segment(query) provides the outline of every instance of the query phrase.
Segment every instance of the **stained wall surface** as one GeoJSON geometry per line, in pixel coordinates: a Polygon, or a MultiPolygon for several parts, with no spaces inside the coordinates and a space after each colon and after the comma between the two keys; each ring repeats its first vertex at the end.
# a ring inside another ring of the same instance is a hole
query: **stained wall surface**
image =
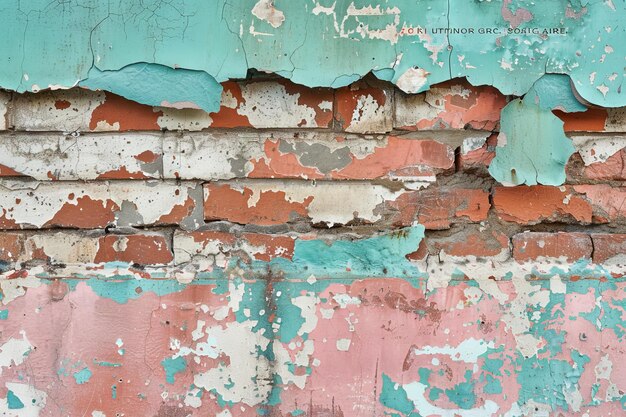
{"type": "Polygon", "coordinates": [[[626,412],[626,103],[621,88],[624,76],[624,1],[527,2],[523,1],[396,1],[372,5],[361,2],[209,2],[174,0],[166,2],[2,2],[0,25],[15,41],[0,45],[6,63],[0,75],[0,181],[0,415],[6,416],[427,417],[568,417],[623,416],[626,412]],[[567,35],[421,35],[417,29],[470,26],[475,28],[567,28],[567,35]]]}

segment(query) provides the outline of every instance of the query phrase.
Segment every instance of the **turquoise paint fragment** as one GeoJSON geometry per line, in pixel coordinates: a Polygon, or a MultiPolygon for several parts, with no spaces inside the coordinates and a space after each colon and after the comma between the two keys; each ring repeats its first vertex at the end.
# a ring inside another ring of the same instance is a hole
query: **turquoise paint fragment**
{"type": "MultiPolygon", "coordinates": [[[[0,70],[0,87],[21,91],[33,91],[58,86],[67,88],[88,79],[97,72],[120,71],[129,66],[144,63],[203,72],[217,81],[245,77],[248,70],[253,69],[282,75],[304,85],[339,87],[372,72],[399,85],[409,92],[425,91],[433,84],[453,78],[466,77],[474,85],[492,84],[505,94],[524,95],[545,73],[568,74],[584,99],[595,104],[614,107],[626,105],[626,97],[622,92],[626,31],[622,21],[626,8],[624,1],[613,1],[610,8],[605,2],[560,1],[540,2],[513,0],[507,3],[492,1],[474,1],[390,0],[374,6],[378,13],[366,13],[369,3],[344,0],[318,2],[327,11],[321,12],[310,2],[275,0],[274,5],[286,18],[276,26],[251,13],[257,0],[226,1],[176,0],[155,3],[85,0],[80,7],[67,7],[44,0],[6,0],[0,6],[0,26],[13,41],[0,45],[0,57],[5,65],[0,70]],[[473,33],[433,33],[433,28],[468,28],[475,28],[473,33]],[[406,81],[415,67],[424,70],[428,77],[411,82],[406,81]],[[562,28],[567,34],[531,33],[535,28],[562,28]],[[515,22],[505,15],[525,11],[531,19],[515,22]],[[430,31],[419,36],[415,28],[425,28],[430,31]],[[481,33],[480,28],[495,29],[493,34],[481,33]],[[530,33],[508,33],[513,29],[530,33]]],[[[137,94],[135,99],[155,102],[170,101],[168,90],[157,83],[151,85],[154,93],[137,94]]],[[[193,101],[198,92],[190,85],[178,101],[193,101]]],[[[208,85],[211,95],[219,93],[214,86],[208,85]]]]}
{"type": "Polygon", "coordinates": [[[10,390],[8,390],[7,395],[7,399],[8,409],[13,410],[19,409],[23,409],[25,406],[23,402],[10,390]]]}
{"type": "Polygon", "coordinates": [[[383,384],[379,399],[382,404],[394,410],[396,410],[408,416],[413,412],[414,408],[413,402],[409,400],[406,391],[401,385],[394,382],[387,375],[383,374],[382,378],[383,384]]]}
{"type": "Polygon", "coordinates": [[[104,367],[121,367],[122,365],[118,363],[114,363],[105,361],[98,361],[94,359],[93,363],[96,365],[104,367]]]}
{"type": "Polygon", "coordinates": [[[553,411],[559,408],[567,411],[569,406],[565,398],[565,392],[573,390],[576,386],[585,368],[585,364],[589,362],[589,358],[585,355],[580,355],[577,351],[573,350],[571,354],[572,361],[577,365],[575,367],[570,365],[568,361],[562,360],[540,359],[534,358],[531,360],[519,357],[517,362],[520,367],[517,377],[518,382],[521,386],[518,403],[523,404],[530,400],[549,405],[553,411]]]}
{"type": "Polygon", "coordinates": [[[166,382],[170,384],[175,384],[175,376],[177,373],[181,373],[185,371],[187,367],[187,361],[182,357],[175,358],[166,358],[160,362],[165,371],[166,375],[166,382]]]}
{"type": "Polygon", "coordinates": [[[566,112],[583,112],[587,110],[587,107],[577,100],[572,90],[570,78],[566,75],[560,74],[546,74],[536,81],[524,98],[524,102],[537,105],[544,110],[560,110],[566,112]]]}
{"type": "Polygon", "coordinates": [[[449,400],[460,408],[463,409],[470,409],[476,404],[475,383],[471,379],[473,371],[467,370],[465,376],[466,381],[456,385],[451,389],[446,389],[445,393],[449,400]]]}
{"type": "Polygon", "coordinates": [[[117,387],[116,385],[112,385],[111,388],[111,395],[112,399],[116,399],[117,397],[117,387]]]}
{"type": "Polygon", "coordinates": [[[86,280],[86,284],[99,296],[111,299],[121,304],[125,303],[132,299],[136,299],[140,297],[143,292],[152,292],[159,296],[179,292],[186,288],[186,285],[182,284],[175,280],[170,279],[158,280],[148,280],[146,279],[138,280],[133,277],[126,277],[121,276],[108,279],[92,279],[86,280]]]}
{"type": "Polygon", "coordinates": [[[501,394],[502,392],[502,386],[500,380],[497,379],[490,375],[486,375],[486,383],[483,389],[483,392],[487,394],[501,394]]]}
{"type": "Polygon", "coordinates": [[[76,372],[73,375],[73,376],[77,384],[80,385],[87,383],[90,379],[93,374],[89,368],[86,367],[76,372]]]}
{"type": "Polygon", "coordinates": [[[563,129],[563,122],[548,110],[544,110],[535,104],[516,99],[510,103],[502,110],[501,121],[501,132],[498,139],[499,145],[496,149],[496,155],[489,167],[491,176],[504,185],[535,185],[540,184],[557,186],[563,184],[566,178],[565,166],[570,157],[575,151],[572,141],[565,136],[563,129]],[[500,145],[500,141],[505,141],[505,145],[500,145]]]}
{"type": "Polygon", "coordinates": [[[185,108],[199,108],[209,112],[219,111],[222,87],[212,76],[203,71],[196,71],[184,69],[175,69],[161,65],[145,63],[130,64],[116,71],[101,71],[94,67],[88,74],[88,78],[81,82],[80,85],[94,90],[106,90],[138,102],[154,106],[185,108]]]}
{"type": "Polygon", "coordinates": [[[321,240],[296,240],[292,262],[281,258],[273,259],[270,263],[271,268],[280,267],[280,271],[290,275],[324,277],[331,277],[362,276],[376,277],[393,276],[424,276],[416,267],[407,260],[405,256],[415,251],[424,236],[424,226],[418,225],[413,227],[402,229],[394,233],[354,241],[342,240],[334,241],[330,245],[321,240]]]}
{"type": "Polygon", "coordinates": [[[4,310],[0,310],[0,320],[6,320],[8,319],[9,311],[10,310],[6,309],[4,310]]]}

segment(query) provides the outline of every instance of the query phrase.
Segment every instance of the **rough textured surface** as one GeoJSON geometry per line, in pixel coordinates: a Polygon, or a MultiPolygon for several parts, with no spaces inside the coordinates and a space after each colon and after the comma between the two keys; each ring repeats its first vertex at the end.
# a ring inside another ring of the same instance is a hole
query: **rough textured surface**
{"type": "MultiPolygon", "coordinates": [[[[571,145],[572,156],[562,164],[564,185],[502,186],[490,176],[500,133],[508,128],[499,111],[513,100],[491,87],[474,87],[459,79],[412,96],[370,78],[339,89],[301,87],[285,80],[259,79],[224,83],[219,112],[138,104],[115,94],[78,89],[1,95],[0,186],[0,414],[13,417],[213,416],[330,417],[571,417],[622,416],[625,411],[626,264],[625,115],[623,108],[578,110],[566,96],[549,96],[550,85],[563,86],[563,80],[537,83],[527,101],[555,124],[565,123],[558,132],[543,123],[518,132],[554,133],[571,145]]],[[[288,25],[293,16],[282,3],[261,1],[253,5],[256,33],[288,25]]],[[[553,137],[530,138],[539,156],[550,151],[553,137]]],[[[510,5],[514,19],[529,15],[510,5]]]]}
{"type": "MultiPolygon", "coordinates": [[[[434,84],[457,77],[466,77],[475,85],[491,84],[506,94],[524,95],[545,73],[567,74],[580,95],[589,102],[614,107],[626,104],[622,90],[625,27],[620,23],[626,8],[622,1],[589,2],[585,0],[546,2],[533,2],[525,0],[433,2],[429,0],[391,0],[387,2],[313,1],[299,2],[260,0],[225,1],[184,0],[136,2],[85,0],[78,3],[10,0],[3,3],[0,13],[5,34],[21,34],[0,47],[0,56],[6,64],[0,73],[0,87],[22,92],[53,88],[68,88],[79,84],[115,92],[148,104],[161,103],[217,111],[220,88],[217,82],[244,77],[249,69],[274,73],[308,86],[343,87],[371,72],[381,79],[391,81],[408,94],[424,91],[434,84]],[[49,34],[43,43],[39,40],[42,33],[49,34]],[[158,75],[163,82],[149,82],[158,75]],[[142,83],[150,84],[150,88],[140,89],[142,83]]],[[[374,96],[364,96],[361,104],[364,110],[375,111],[374,96]]]]}

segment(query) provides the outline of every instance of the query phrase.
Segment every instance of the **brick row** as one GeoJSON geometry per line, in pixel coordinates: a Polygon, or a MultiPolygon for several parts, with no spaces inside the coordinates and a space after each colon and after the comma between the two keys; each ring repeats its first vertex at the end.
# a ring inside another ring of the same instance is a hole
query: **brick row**
{"type": "MultiPolygon", "coordinates": [[[[0,264],[4,270],[40,263],[65,266],[88,264],[124,263],[147,266],[182,266],[191,263],[207,268],[214,267],[225,268],[233,258],[243,262],[263,261],[268,262],[276,258],[293,259],[296,240],[318,238],[317,234],[270,234],[243,232],[232,233],[215,231],[190,231],[165,229],[121,234],[106,234],[102,230],[68,231],[0,232],[0,264]]],[[[463,264],[487,260],[505,262],[511,259],[519,263],[534,262],[552,262],[571,263],[581,260],[602,264],[624,264],[626,260],[626,234],[567,232],[526,232],[515,234],[510,238],[500,230],[470,227],[460,232],[446,236],[427,235],[425,239],[409,258],[413,260],[424,260],[427,256],[436,256],[440,262],[463,264]]]]}
{"type": "Polygon", "coordinates": [[[92,135],[75,135],[12,133],[0,135],[0,177],[25,176],[41,181],[74,180],[144,179],[150,178],[220,180],[238,178],[282,178],[360,180],[382,179],[401,180],[409,182],[432,182],[438,174],[454,172],[455,157],[453,146],[427,137],[386,136],[378,138],[368,138],[330,133],[311,132],[295,133],[274,131],[268,133],[248,132],[195,133],[182,135],[151,133],[123,133],[92,135]]]}
{"type": "MultiPolygon", "coordinates": [[[[421,94],[406,94],[388,84],[370,79],[360,80],[349,86],[333,90],[329,88],[307,88],[283,79],[224,82],[220,111],[209,114],[201,110],[154,107],[139,104],[107,92],[97,92],[79,89],[48,91],[37,93],[14,94],[8,114],[6,109],[11,95],[4,93],[0,97],[0,120],[9,122],[1,125],[2,130],[8,126],[23,131],[100,131],[201,130],[209,128],[335,128],[352,133],[385,133],[395,130],[450,130],[468,129],[498,131],[501,111],[509,99],[491,86],[476,87],[463,80],[452,80],[435,86],[421,94]]],[[[583,112],[567,113],[556,110],[555,114],[564,121],[564,127],[567,132],[626,132],[626,108],[609,109],[591,108],[583,112]]]]}

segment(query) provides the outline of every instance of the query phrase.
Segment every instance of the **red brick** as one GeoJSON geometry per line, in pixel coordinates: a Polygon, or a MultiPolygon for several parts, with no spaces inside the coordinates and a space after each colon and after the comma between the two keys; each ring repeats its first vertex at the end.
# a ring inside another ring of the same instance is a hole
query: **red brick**
{"type": "Polygon", "coordinates": [[[603,223],[621,221],[626,220],[626,187],[614,187],[604,184],[598,184],[594,185],[579,185],[573,186],[574,190],[584,196],[593,205],[594,219],[594,223],[603,223]]]}
{"type": "Polygon", "coordinates": [[[360,81],[349,86],[337,90],[335,96],[335,117],[345,131],[359,133],[385,133],[393,130],[393,90],[386,89],[370,86],[364,81],[360,81]]]}
{"type": "Polygon", "coordinates": [[[454,80],[433,86],[430,90],[418,95],[409,95],[398,93],[396,97],[396,120],[395,127],[399,129],[410,130],[441,129],[464,129],[469,128],[493,131],[498,127],[501,109],[508,103],[506,97],[493,87],[487,86],[474,87],[466,81],[454,80]]]}
{"type": "Polygon", "coordinates": [[[286,223],[290,220],[293,213],[303,217],[307,217],[307,207],[314,197],[309,197],[302,202],[288,201],[285,192],[278,189],[274,191],[258,191],[259,195],[255,204],[250,207],[249,202],[254,193],[250,188],[244,188],[241,192],[227,184],[205,184],[206,195],[204,207],[204,215],[206,220],[225,220],[242,224],[273,225],[286,223]]]}
{"type": "Polygon", "coordinates": [[[389,207],[398,211],[394,218],[395,225],[410,226],[415,220],[429,229],[447,229],[452,223],[475,222],[486,220],[490,205],[488,192],[478,189],[444,189],[428,188],[424,190],[405,193],[393,202],[389,202],[389,207]]]}
{"type": "Polygon", "coordinates": [[[245,260],[245,254],[251,260],[269,261],[276,258],[292,259],[295,243],[295,238],[290,236],[249,233],[245,233],[239,236],[230,233],[211,231],[197,231],[189,232],[177,231],[174,236],[174,251],[177,264],[187,262],[197,256],[204,257],[221,255],[228,256],[237,256],[245,260]]]}
{"type": "Polygon", "coordinates": [[[7,262],[14,262],[17,260],[23,249],[24,237],[22,234],[16,233],[7,232],[3,233],[0,233],[0,261],[7,262]]]}
{"type": "Polygon", "coordinates": [[[484,176],[489,176],[488,169],[489,165],[495,156],[495,148],[497,144],[497,135],[493,134],[488,137],[483,146],[477,149],[468,150],[467,152],[463,153],[463,147],[461,148],[461,152],[457,159],[459,168],[460,170],[484,176]]]}
{"type": "Polygon", "coordinates": [[[302,138],[303,146],[316,146],[319,153],[322,149],[327,153],[319,156],[320,166],[330,158],[339,158],[334,154],[346,151],[349,161],[342,167],[333,169],[329,172],[321,169],[313,163],[309,151],[296,151],[294,147],[298,142],[294,140],[267,139],[264,144],[264,154],[250,160],[255,168],[247,175],[252,178],[275,178],[340,179],[363,180],[383,178],[432,181],[433,177],[444,172],[452,171],[454,164],[454,151],[449,145],[428,139],[419,140],[391,136],[379,141],[364,139],[338,137],[334,139],[344,145],[338,150],[334,150],[329,143],[322,140],[302,138]],[[307,166],[302,162],[303,156],[309,157],[307,166]],[[362,149],[367,149],[368,153],[364,155],[362,149]],[[289,147],[294,150],[284,150],[289,147]]]}
{"type": "Polygon", "coordinates": [[[501,219],[522,224],[536,224],[544,221],[553,222],[578,222],[589,225],[592,221],[593,209],[591,204],[570,187],[532,186],[519,186],[515,187],[495,187],[493,199],[495,211],[501,219]]]}
{"type": "Polygon", "coordinates": [[[165,265],[173,262],[173,255],[168,241],[165,236],[157,234],[137,234],[133,235],[108,235],[100,238],[99,241],[98,251],[95,256],[94,262],[98,263],[113,262],[121,262],[134,263],[142,265],[165,265]]]}
{"type": "Polygon", "coordinates": [[[187,182],[178,183],[159,181],[131,181],[63,182],[59,181],[48,182],[21,181],[15,189],[6,189],[0,195],[0,228],[10,229],[69,228],[93,229],[104,228],[109,225],[136,226],[181,224],[193,213],[197,204],[201,204],[199,185],[187,182]]]}
{"type": "Polygon", "coordinates": [[[564,122],[564,130],[567,132],[577,131],[592,132],[604,132],[608,114],[606,109],[600,108],[590,108],[584,112],[579,112],[567,113],[557,110],[553,113],[564,122]]]}
{"type": "Polygon", "coordinates": [[[626,257],[626,234],[601,234],[591,234],[594,247],[593,258],[593,262],[600,264],[605,262],[614,257],[619,256],[626,257]]]}
{"type": "Polygon", "coordinates": [[[105,91],[105,99],[103,103],[94,109],[91,118],[89,125],[89,129],[93,131],[102,130],[97,127],[103,123],[107,126],[116,126],[118,131],[141,130],[161,130],[157,122],[162,113],[150,106],[141,104],[105,91]]]}
{"type": "Polygon", "coordinates": [[[606,161],[594,163],[584,168],[583,173],[583,178],[585,179],[599,181],[626,181],[626,149],[622,149],[622,150],[609,157],[606,161]]]}
{"type": "Polygon", "coordinates": [[[224,83],[224,92],[222,96],[222,103],[219,112],[211,114],[211,127],[220,128],[253,127],[260,128],[321,128],[328,127],[332,121],[333,90],[328,88],[310,88],[298,85],[286,80],[270,81],[228,82],[224,83]]]}
{"type": "Polygon", "coordinates": [[[513,256],[515,260],[520,262],[536,260],[541,257],[552,258],[556,258],[565,257],[569,263],[583,258],[587,259],[591,258],[593,247],[591,239],[589,235],[582,233],[563,233],[565,232],[551,233],[527,232],[515,235],[512,239],[513,249],[513,256]]]}
{"type": "Polygon", "coordinates": [[[445,238],[440,238],[432,242],[432,246],[443,252],[446,255],[461,258],[472,256],[479,258],[494,257],[509,251],[509,237],[502,232],[495,230],[471,230],[468,232],[457,233],[445,238]]]}

